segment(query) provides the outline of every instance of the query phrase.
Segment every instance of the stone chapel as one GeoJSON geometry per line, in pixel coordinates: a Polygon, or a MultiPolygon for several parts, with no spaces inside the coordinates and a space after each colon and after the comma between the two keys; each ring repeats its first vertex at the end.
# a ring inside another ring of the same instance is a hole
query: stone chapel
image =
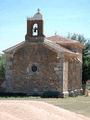
{"type": "Polygon", "coordinates": [[[73,40],[69,39],[56,35],[50,37],[46,37],[43,32],[43,27],[44,23],[43,22],[43,17],[39,10],[33,17],[29,18],[27,18],[27,32],[25,36],[25,41],[22,42],[16,45],[5,50],[4,51],[5,56],[6,60],[6,64],[5,83],[5,90],[6,92],[15,93],[23,93],[31,95],[35,94],[42,95],[44,92],[49,91],[58,91],[61,95],[65,96],[69,94],[69,91],[77,89],[78,90],[80,90],[82,86],[82,52],[83,46],[80,42],[73,40]]]}

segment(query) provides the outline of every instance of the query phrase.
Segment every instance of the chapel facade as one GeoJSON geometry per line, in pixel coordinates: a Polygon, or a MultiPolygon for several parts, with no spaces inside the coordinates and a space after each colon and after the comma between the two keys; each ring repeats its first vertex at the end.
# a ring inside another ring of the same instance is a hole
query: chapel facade
{"type": "Polygon", "coordinates": [[[69,95],[69,91],[77,89],[78,90],[80,90],[82,86],[82,53],[83,45],[77,41],[69,39],[64,38],[60,36],[56,35],[50,37],[46,37],[43,32],[43,17],[39,10],[33,17],[29,18],[27,18],[27,32],[25,36],[25,41],[22,42],[14,46],[9,48],[4,51],[6,60],[6,65],[5,84],[5,90],[6,92],[15,93],[25,93],[31,95],[35,94],[42,95],[44,92],[49,91],[57,91],[63,96],[69,95]]]}

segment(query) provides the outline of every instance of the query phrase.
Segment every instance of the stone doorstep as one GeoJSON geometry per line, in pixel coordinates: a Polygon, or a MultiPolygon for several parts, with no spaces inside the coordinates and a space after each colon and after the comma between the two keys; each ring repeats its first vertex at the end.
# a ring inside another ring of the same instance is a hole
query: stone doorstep
{"type": "Polygon", "coordinates": [[[69,97],[69,93],[70,92],[66,91],[62,93],[63,97],[62,95],[63,98],[69,97]]]}

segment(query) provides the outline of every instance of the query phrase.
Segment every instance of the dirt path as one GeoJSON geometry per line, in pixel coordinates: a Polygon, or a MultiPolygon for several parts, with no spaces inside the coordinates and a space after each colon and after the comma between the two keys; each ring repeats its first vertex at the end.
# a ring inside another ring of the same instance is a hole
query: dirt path
{"type": "Polygon", "coordinates": [[[35,101],[23,100],[0,100],[0,120],[90,120],[90,119],[84,116],[68,111],[58,107],[52,105],[44,102],[35,101]]]}

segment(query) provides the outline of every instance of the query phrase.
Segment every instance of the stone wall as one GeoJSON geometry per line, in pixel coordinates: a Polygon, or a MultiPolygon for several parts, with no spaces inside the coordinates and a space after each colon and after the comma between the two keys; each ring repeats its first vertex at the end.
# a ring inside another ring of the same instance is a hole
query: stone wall
{"type": "Polygon", "coordinates": [[[57,53],[51,50],[45,46],[43,42],[42,43],[38,42],[39,43],[31,42],[25,42],[23,46],[19,48],[15,51],[11,53],[7,53],[6,56],[6,62],[7,60],[6,69],[6,88],[7,92],[21,93],[25,93],[29,94],[36,93],[40,94],[44,92],[45,91],[57,91],[67,94],[68,90],[80,89],[82,84],[82,63],[75,61],[70,62],[65,60],[66,59],[62,59],[63,55],[60,55],[60,52],[59,54],[59,58],[57,53]],[[35,66],[36,71],[34,72],[33,73],[32,67],[35,66]]]}
{"type": "Polygon", "coordinates": [[[7,92],[11,92],[12,90],[12,81],[13,77],[12,72],[13,67],[12,69],[13,61],[13,55],[10,53],[9,53],[5,55],[6,59],[6,64],[5,77],[6,81],[5,82],[6,86],[6,90],[7,92]]]}
{"type": "Polygon", "coordinates": [[[80,89],[82,86],[82,64],[79,62],[75,61],[73,62],[69,62],[68,67],[68,89],[71,90],[80,89]]]}
{"type": "Polygon", "coordinates": [[[30,94],[35,92],[40,93],[41,93],[48,90],[57,91],[62,92],[63,87],[62,83],[63,77],[62,63],[57,59],[57,54],[54,52],[46,48],[43,44],[43,43],[31,43],[26,42],[23,47],[17,50],[14,55],[12,61],[11,59],[10,67],[9,64],[8,64],[10,60],[6,62],[8,62],[7,69],[6,77],[7,85],[7,91],[16,92],[21,92],[30,94]],[[34,64],[37,68],[37,71],[35,72],[32,71],[32,67],[34,64]]]}

